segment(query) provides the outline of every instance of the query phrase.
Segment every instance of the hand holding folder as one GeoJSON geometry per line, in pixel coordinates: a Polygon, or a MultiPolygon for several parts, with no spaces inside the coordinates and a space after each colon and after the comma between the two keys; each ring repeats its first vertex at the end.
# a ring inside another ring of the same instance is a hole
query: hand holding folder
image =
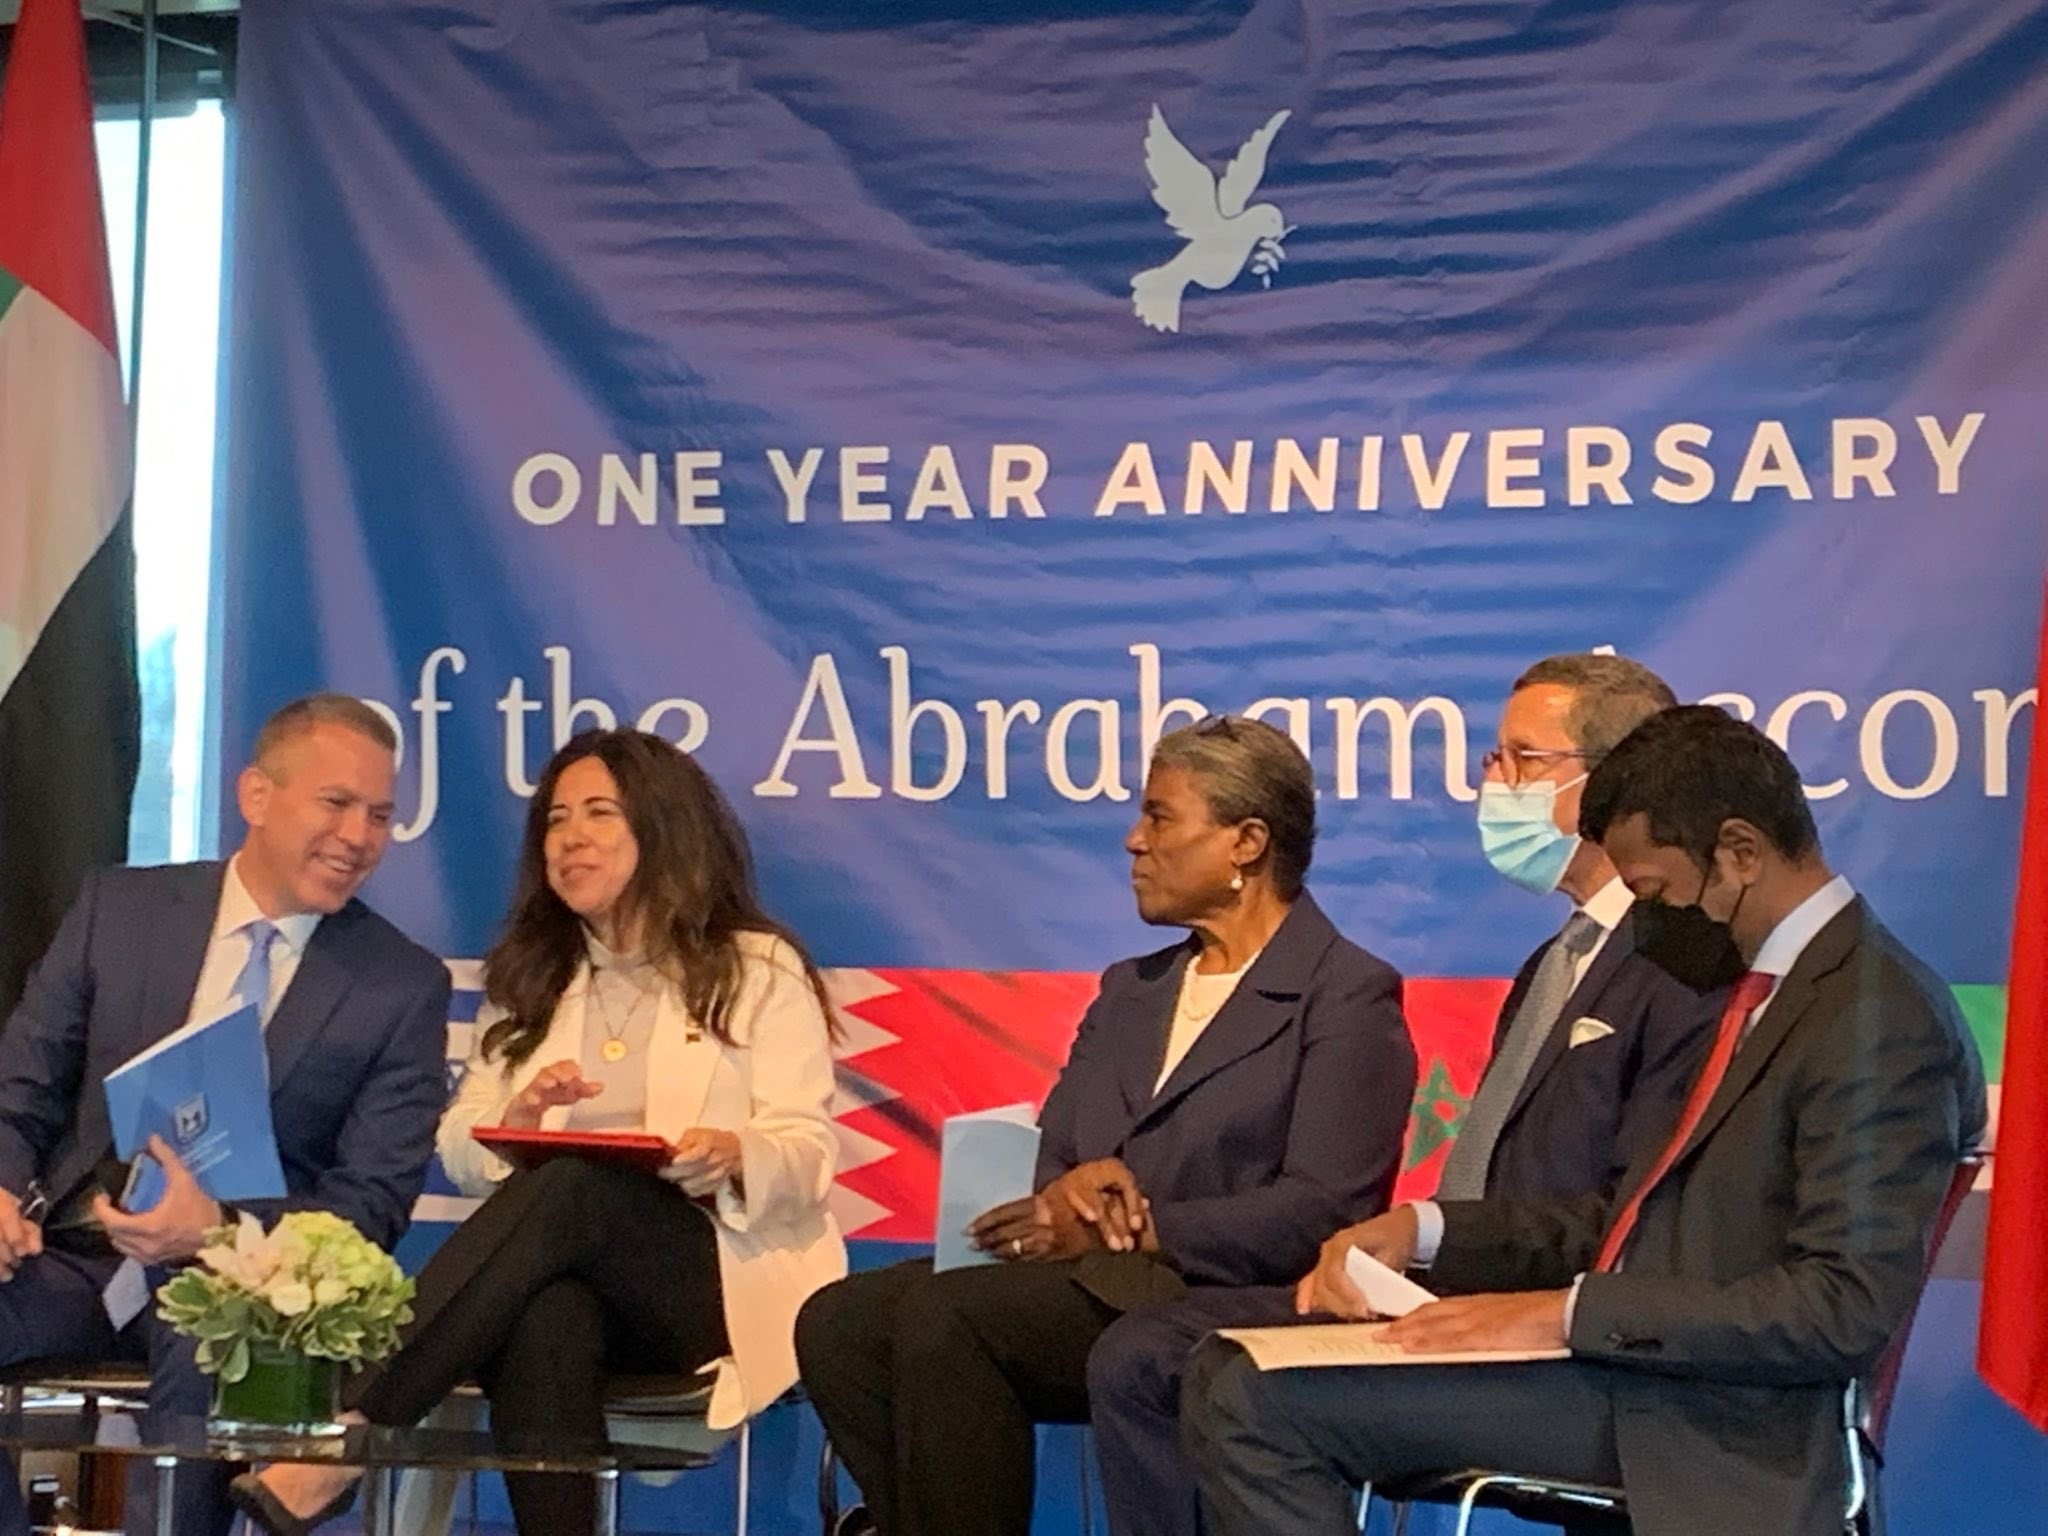
{"type": "Polygon", "coordinates": [[[151,1137],[161,1137],[213,1200],[234,1201],[281,1198],[287,1193],[271,1114],[268,1060],[257,1006],[250,1004],[173,1032],[108,1074],[104,1087],[116,1152],[123,1160],[140,1158],[121,1205],[132,1214],[149,1210],[162,1198],[166,1183],[163,1168],[146,1154],[151,1137]]]}
{"type": "Polygon", "coordinates": [[[948,1118],[942,1127],[940,1181],[934,1263],[935,1272],[996,1262],[995,1258],[975,1247],[966,1233],[970,1223],[994,1207],[1031,1195],[1040,1135],[1032,1105],[1018,1104],[948,1118]]]}

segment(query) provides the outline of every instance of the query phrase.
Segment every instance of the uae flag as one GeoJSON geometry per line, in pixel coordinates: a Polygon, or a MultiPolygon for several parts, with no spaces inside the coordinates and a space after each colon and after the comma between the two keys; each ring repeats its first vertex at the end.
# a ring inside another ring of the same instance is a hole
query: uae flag
{"type": "Polygon", "coordinates": [[[132,548],[128,517],[131,469],[81,15],[77,0],[25,0],[0,83],[0,1019],[18,998],[25,972],[43,950],[88,868],[122,860],[139,747],[132,548]]]}
{"type": "MultiPolygon", "coordinates": [[[[1988,1384],[2037,1426],[2048,1431],[2048,1189],[2048,709],[2036,705],[2009,983],[2005,1053],[1996,1121],[1995,1174],[1991,1198],[1979,1340],[1979,1368],[1988,1384]]],[[[2044,614],[2039,683],[2048,689],[2048,611],[2044,614]]]]}

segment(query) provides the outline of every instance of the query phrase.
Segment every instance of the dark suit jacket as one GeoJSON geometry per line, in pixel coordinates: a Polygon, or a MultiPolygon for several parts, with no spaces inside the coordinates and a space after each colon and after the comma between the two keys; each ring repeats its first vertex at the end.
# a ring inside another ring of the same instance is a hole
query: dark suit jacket
{"type": "MultiPolygon", "coordinates": [[[[389,1247],[403,1232],[422,1184],[446,1094],[445,1041],[450,982],[443,964],[357,900],[321,921],[266,1030],[275,1131],[289,1195],[282,1201],[243,1203],[267,1224],[286,1209],[323,1208],[353,1221],[369,1239],[389,1247]]],[[[18,1195],[36,1178],[56,1204],[86,1183],[113,1149],[101,1080],[122,1062],[184,1024],[210,941],[225,867],[223,863],[103,870],[88,878],[0,1035],[0,1186],[18,1195]]]]}
{"type": "MultiPolygon", "coordinates": [[[[1726,994],[1718,992],[1704,999],[1634,952],[1633,918],[1625,916],[1600,949],[1558,1017],[1508,1115],[1488,1166],[1487,1196],[1526,1199],[1562,1198],[1611,1189],[1636,1158],[1663,1147],[1702,1063],[1726,994]],[[1583,1018],[1598,1019],[1613,1033],[1576,1046],[1568,1045],[1572,1026],[1583,1018]]],[[[1500,1012],[1493,1041],[1496,1054],[1550,944],[1544,944],[1526,960],[1500,1012]]]]}
{"type": "MultiPolygon", "coordinates": [[[[1163,1250],[1180,1279],[1195,1285],[1255,1285],[1292,1282],[1311,1267],[1327,1233],[1385,1208],[1397,1173],[1417,1078],[1415,1053],[1403,1018],[1399,973],[1341,936],[1307,894],[1302,895],[1237,988],[1155,1096],[1184,967],[1197,951],[1194,939],[1109,968],[1041,1115],[1040,1186],[1081,1162],[1115,1155],[1129,1166],[1149,1200],[1163,1250]]],[[[1082,1275],[1082,1283],[1113,1306],[1165,1298],[1130,1255],[1104,1255],[1082,1275]]]]}
{"type": "MultiPolygon", "coordinates": [[[[1613,1365],[1617,1444],[1636,1529],[1646,1535],[1716,1531],[1771,1536],[1839,1531],[1846,1472],[1839,1415],[1845,1384],[1871,1370],[1917,1298],[1931,1227],[1959,1157],[1981,1139],[1986,1111],[1981,1061],[1946,988],[1856,901],[1813,939],[1741,1048],[1679,1161],[1645,1202],[1622,1271],[1584,1279],[1569,1340],[1577,1358],[1613,1365]]],[[[1591,1264],[1610,1221],[1657,1156],[1653,1150],[1610,1196],[1551,1203],[1447,1202],[1445,1238],[1432,1273],[1441,1288],[1461,1291],[1565,1287],[1591,1264]]]]}

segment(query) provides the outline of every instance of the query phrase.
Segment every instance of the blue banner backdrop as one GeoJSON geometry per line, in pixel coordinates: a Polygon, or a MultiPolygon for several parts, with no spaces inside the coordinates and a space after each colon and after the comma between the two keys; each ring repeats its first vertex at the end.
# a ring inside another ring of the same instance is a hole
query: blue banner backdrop
{"type": "Polygon", "coordinates": [[[1257,708],[1308,746],[1323,792],[1315,887],[1340,926],[1417,978],[1503,977],[1558,916],[1494,878],[1475,850],[1473,791],[1507,683],[1538,655],[1611,645],[1768,726],[1807,773],[1828,850],[1906,938],[1955,984],[2003,982],[2048,507],[2048,7],[2012,0],[1487,4],[648,4],[619,0],[329,0],[246,11],[235,251],[224,729],[231,757],[274,703],[318,685],[382,700],[405,735],[401,830],[372,899],[451,958],[481,954],[503,910],[524,793],[554,743],[582,724],[637,721],[695,748],[743,810],[773,903],[835,968],[1082,973],[1155,941],[1134,920],[1119,851],[1151,739],[1200,710],[1257,708]]]}

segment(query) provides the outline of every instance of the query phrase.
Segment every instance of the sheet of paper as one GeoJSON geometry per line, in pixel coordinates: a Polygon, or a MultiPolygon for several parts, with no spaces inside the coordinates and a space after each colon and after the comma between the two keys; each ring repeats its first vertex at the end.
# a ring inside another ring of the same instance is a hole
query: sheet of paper
{"type": "Polygon", "coordinates": [[[966,1235],[966,1226],[993,1207],[1032,1194],[1039,1139],[1034,1106],[1027,1103],[949,1117],[942,1126],[940,1183],[935,1236],[934,1270],[939,1271],[997,1262],[973,1247],[966,1235]]]}
{"type": "Polygon", "coordinates": [[[1346,1275],[1362,1294],[1373,1313],[1383,1318],[1399,1318],[1437,1299],[1432,1293],[1355,1246],[1346,1257],[1346,1275]]]}
{"type": "Polygon", "coordinates": [[[1342,1366],[1476,1365],[1567,1359],[1571,1351],[1562,1347],[1550,1350],[1410,1353],[1383,1339],[1386,1323],[1334,1323],[1219,1330],[1219,1336],[1233,1340],[1247,1351],[1261,1371],[1342,1366]]]}

